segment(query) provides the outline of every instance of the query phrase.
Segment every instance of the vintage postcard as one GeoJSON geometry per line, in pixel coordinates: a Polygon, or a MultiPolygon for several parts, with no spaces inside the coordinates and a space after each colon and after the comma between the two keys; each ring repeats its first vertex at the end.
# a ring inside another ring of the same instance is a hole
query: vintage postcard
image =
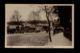
{"type": "Polygon", "coordinates": [[[5,48],[74,48],[74,4],[5,4],[5,48]]]}

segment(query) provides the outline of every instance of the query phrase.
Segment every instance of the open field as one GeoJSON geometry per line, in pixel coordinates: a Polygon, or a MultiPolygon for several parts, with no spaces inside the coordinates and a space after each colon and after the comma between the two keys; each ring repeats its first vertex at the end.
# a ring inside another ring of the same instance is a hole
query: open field
{"type": "Polygon", "coordinates": [[[72,44],[72,42],[68,40],[68,39],[64,37],[62,32],[54,35],[54,37],[52,34],[52,42],[49,41],[49,38],[48,33],[44,32],[39,32],[41,33],[31,33],[17,34],[8,34],[7,37],[7,42],[8,44],[6,45],[11,46],[50,46],[48,45],[53,46],[71,46],[72,44]]]}
{"type": "Polygon", "coordinates": [[[45,45],[48,41],[48,34],[45,33],[45,36],[43,32],[39,32],[41,33],[30,33],[18,34],[10,34],[8,35],[7,40],[9,42],[7,42],[9,46],[24,46],[22,45],[28,46],[32,45],[33,46],[40,46],[45,45]]]}

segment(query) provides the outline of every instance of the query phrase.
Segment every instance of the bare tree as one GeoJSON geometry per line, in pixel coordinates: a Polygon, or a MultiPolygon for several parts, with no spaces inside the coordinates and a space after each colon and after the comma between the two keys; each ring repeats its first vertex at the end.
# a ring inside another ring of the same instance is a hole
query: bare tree
{"type": "Polygon", "coordinates": [[[21,16],[17,10],[15,10],[12,16],[11,21],[14,21],[19,22],[21,17],[21,16]]]}
{"type": "Polygon", "coordinates": [[[17,28],[15,29],[19,30],[20,20],[21,16],[17,10],[15,10],[13,15],[12,16],[11,21],[16,22],[17,26],[17,28]]]}
{"type": "Polygon", "coordinates": [[[35,11],[37,12],[33,11],[29,14],[29,16],[28,20],[40,20],[40,14],[39,16],[40,11],[35,11]]]}
{"type": "Polygon", "coordinates": [[[33,23],[35,26],[35,28],[38,22],[36,21],[40,20],[40,14],[39,16],[40,11],[32,11],[29,15],[29,16],[28,20],[31,21],[33,21],[33,23]]]}
{"type": "Polygon", "coordinates": [[[48,30],[49,28],[49,36],[50,42],[52,42],[51,35],[50,30],[51,32],[50,28],[50,25],[49,14],[52,10],[52,9],[49,11],[46,5],[45,7],[46,17],[49,25],[48,30]]]}
{"type": "Polygon", "coordinates": [[[48,22],[48,31],[49,29],[48,33],[49,31],[49,37],[51,43],[52,41],[51,37],[51,33],[50,30],[51,32],[50,26],[51,22],[50,24],[50,17],[49,19],[50,13],[52,13],[54,9],[54,7],[52,6],[45,6],[41,7],[43,9],[40,9],[46,13],[46,17],[48,22]]]}

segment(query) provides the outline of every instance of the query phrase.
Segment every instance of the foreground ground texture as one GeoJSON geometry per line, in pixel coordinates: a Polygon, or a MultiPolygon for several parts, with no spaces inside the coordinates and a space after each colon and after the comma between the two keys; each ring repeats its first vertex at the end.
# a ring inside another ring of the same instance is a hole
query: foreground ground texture
{"type": "Polygon", "coordinates": [[[71,42],[72,41],[70,41],[66,38],[63,36],[63,32],[56,34],[53,36],[52,34],[52,42],[49,41],[49,38],[48,33],[44,32],[39,32],[41,33],[31,33],[17,34],[8,34],[7,37],[7,45],[10,46],[50,46],[48,45],[55,46],[71,46],[72,45],[71,42]]]}

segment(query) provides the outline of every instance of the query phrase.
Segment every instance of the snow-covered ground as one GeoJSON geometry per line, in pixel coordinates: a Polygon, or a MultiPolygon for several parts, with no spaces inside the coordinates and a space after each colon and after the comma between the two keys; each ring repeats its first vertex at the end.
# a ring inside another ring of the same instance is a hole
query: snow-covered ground
{"type": "Polygon", "coordinates": [[[48,34],[44,32],[39,32],[41,33],[30,33],[18,34],[8,34],[7,37],[7,41],[8,45],[13,46],[42,46],[46,44],[47,42],[48,44],[48,34]]]}
{"type": "Polygon", "coordinates": [[[48,33],[44,32],[39,32],[41,33],[31,33],[17,34],[7,34],[7,45],[10,46],[71,46],[72,44],[71,40],[70,42],[65,36],[64,38],[63,32],[61,32],[57,34],[53,35],[51,33],[52,38],[52,42],[49,41],[49,38],[48,33]]]}
{"type": "Polygon", "coordinates": [[[65,37],[64,38],[63,32],[56,34],[53,36],[52,37],[52,42],[48,42],[47,45],[60,46],[71,46],[72,44],[72,42],[68,39],[65,37]]]}

